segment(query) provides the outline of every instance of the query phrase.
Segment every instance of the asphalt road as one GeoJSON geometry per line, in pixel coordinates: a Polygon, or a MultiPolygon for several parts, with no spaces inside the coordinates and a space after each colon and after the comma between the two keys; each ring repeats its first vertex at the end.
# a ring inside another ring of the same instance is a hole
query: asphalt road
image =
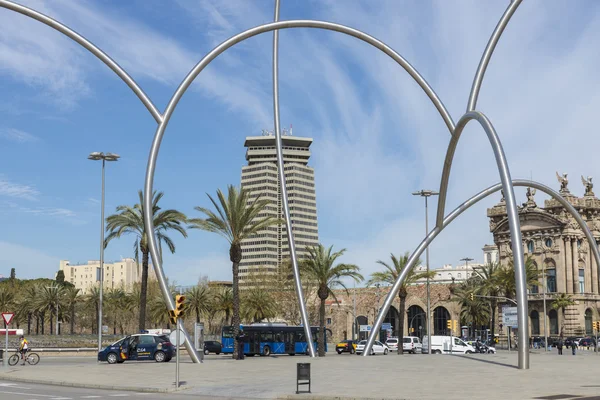
{"type": "Polygon", "coordinates": [[[175,400],[210,399],[208,397],[193,395],[164,393],[146,393],[97,389],[78,388],[48,385],[35,384],[4,381],[0,381],[0,399],[5,400],[160,400],[175,400]]]}

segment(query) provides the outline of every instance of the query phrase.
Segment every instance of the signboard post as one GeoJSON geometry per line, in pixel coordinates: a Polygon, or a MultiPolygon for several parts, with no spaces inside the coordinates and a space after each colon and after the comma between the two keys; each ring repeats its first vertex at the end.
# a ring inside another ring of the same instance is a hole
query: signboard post
{"type": "Polygon", "coordinates": [[[5,327],[5,348],[3,356],[3,366],[6,367],[8,366],[8,327],[14,316],[14,313],[2,313],[2,317],[4,321],[5,327]]]}
{"type": "MultiPolygon", "coordinates": [[[[512,328],[518,327],[517,307],[503,307],[503,312],[502,321],[503,325],[507,327],[508,352],[511,350],[511,337],[510,339],[512,328]]],[[[520,345],[526,345],[525,343],[520,345]]]]}

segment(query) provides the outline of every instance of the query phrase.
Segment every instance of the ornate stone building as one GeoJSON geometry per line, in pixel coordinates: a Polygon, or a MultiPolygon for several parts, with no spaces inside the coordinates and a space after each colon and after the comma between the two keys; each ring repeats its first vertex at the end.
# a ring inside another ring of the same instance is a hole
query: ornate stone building
{"type": "MultiPolygon", "coordinates": [[[[356,320],[356,337],[361,339],[367,336],[367,332],[359,332],[358,325],[371,325],[376,317],[377,311],[382,304],[390,288],[389,286],[381,286],[344,290],[335,290],[337,301],[331,296],[326,303],[326,325],[332,332],[332,341],[351,339],[353,335],[353,320],[356,320]],[[356,314],[353,312],[356,304],[356,314]]],[[[431,284],[432,334],[442,335],[449,334],[446,327],[446,321],[449,319],[460,320],[460,307],[459,303],[451,299],[451,291],[454,287],[450,284],[431,284]]],[[[406,313],[404,317],[404,336],[409,334],[421,337],[426,334],[425,312],[426,308],[426,290],[425,285],[415,285],[408,288],[408,296],[406,300],[406,313]]],[[[399,299],[397,295],[384,321],[390,323],[392,328],[392,335],[397,336],[399,299]]]]}
{"type": "MultiPolygon", "coordinates": [[[[543,293],[546,289],[547,331],[549,336],[558,336],[562,332],[566,336],[592,334],[592,320],[598,320],[598,309],[600,305],[600,298],[598,280],[598,267],[590,251],[588,242],[574,218],[554,199],[546,200],[543,207],[538,206],[534,198],[536,189],[527,189],[527,202],[519,207],[519,212],[525,258],[530,255],[541,275],[540,284],[529,289],[529,298],[530,336],[544,335],[543,293]],[[561,311],[554,310],[550,307],[554,299],[560,293],[567,293],[575,303],[565,309],[564,316],[561,311]]],[[[560,194],[574,206],[586,222],[596,240],[596,246],[600,238],[600,201],[592,191],[592,178],[582,179],[586,192],[582,198],[572,194],[568,188],[567,174],[557,175],[561,185],[560,194]]],[[[490,220],[490,229],[500,253],[500,263],[506,265],[513,256],[504,198],[500,202],[486,212],[490,220]]]]}

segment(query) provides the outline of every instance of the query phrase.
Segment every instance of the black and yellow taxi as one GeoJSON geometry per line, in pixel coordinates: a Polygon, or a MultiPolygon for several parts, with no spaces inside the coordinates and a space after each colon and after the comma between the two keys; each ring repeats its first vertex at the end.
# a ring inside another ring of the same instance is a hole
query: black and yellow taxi
{"type": "Polygon", "coordinates": [[[147,360],[153,360],[157,362],[167,362],[171,360],[175,354],[175,347],[169,340],[168,336],[164,335],[148,334],[136,334],[127,336],[108,346],[98,353],[98,361],[105,361],[111,364],[122,363],[125,361],[136,360],[140,361],[147,360]]]}
{"type": "Polygon", "coordinates": [[[338,354],[342,354],[343,352],[347,352],[351,354],[354,354],[356,350],[356,345],[357,345],[356,341],[350,340],[343,340],[336,345],[336,350],[338,354]]]}

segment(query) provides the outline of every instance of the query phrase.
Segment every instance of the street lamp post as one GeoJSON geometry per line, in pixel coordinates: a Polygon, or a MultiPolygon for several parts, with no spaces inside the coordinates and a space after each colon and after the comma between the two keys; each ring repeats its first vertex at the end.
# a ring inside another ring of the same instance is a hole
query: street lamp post
{"type": "Polygon", "coordinates": [[[105,165],[106,161],[117,161],[120,157],[119,155],[111,153],[95,152],[91,152],[87,159],[96,161],[101,160],[102,162],[102,177],[101,200],[101,224],[100,247],[100,267],[99,290],[98,323],[98,351],[102,351],[102,323],[103,315],[102,317],[103,293],[103,280],[104,244],[104,233],[105,227],[104,214],[105,192],[105,165]]]}
{"type": "MultiPolygon", "coordinates": [[[[431,354],[431,327],[430,318],[431,314],[430,303],[430,281],[429,274],[430,270],[429,261],[429,248],[427,245],[426,252],[426,269],[427,273],[426,282],[426,314],[426,326],[428,341],[428,354],[431,354]]],[[[428,227],[428,197],[435,195],[439,195],[439,192],[431,190],[422,190],[411,193],[416,196],[420,196],[425,198],[425,226],[426,230],[425,234],[428,235],[429,232],[428,227]]]]}
{"type": "Polygon", "coordinates": [[[542,265],[543,271],[542,269],[543,291],[543,300],[544,322],[544,342],[545,350],[547,353],[548,349],[547,324],[547,319],[546,298],[546,290],[547,292],[546,284],[545,263],[545,256],[542,265]]]}

